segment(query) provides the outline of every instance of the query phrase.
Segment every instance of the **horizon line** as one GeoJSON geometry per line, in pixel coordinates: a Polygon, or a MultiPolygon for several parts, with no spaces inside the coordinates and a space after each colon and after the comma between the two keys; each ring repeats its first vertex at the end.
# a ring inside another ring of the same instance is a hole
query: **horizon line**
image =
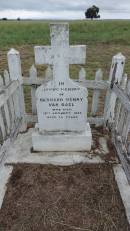
{"type": "Polygon", "coordinates": [[[47,20],[45,21],[52,20],[59,20],[57,21],[62,20],[66,21],[64,20],[72,21],[78,20],[78,21],[82,20],[89,21],[95,21],[110,20],[130,20],[130,18],[97,18],[99,19],[95,18],[94,19],[90,19],[86,18],[88,19],[83,18],[79,19],[77,18],[73,19],[69,19],[68,17],[68,19],[64,18],[24,18],[20,17],[14,18],[3,17],[1,18],[0,19],[1,20],[3,20],[5,18],[8,20],[18,20],[18,18],[21,20],[47,20]]]}

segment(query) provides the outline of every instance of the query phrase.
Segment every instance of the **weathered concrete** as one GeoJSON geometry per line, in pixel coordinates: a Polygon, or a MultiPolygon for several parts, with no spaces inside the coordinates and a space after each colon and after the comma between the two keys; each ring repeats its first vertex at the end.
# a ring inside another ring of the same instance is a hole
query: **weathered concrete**
{"type": "Polygon", "coordinates": [[[85,127],[87,128],[83,131],[81,132],[51,132],[51,134],[44,132],[46,133],[41,134],[38,129],[34,128],[37,130],[32,134],[32,137],[33,149],[37,151],[54,151],[52,152],[59,151],[71,151],[89,151],[91,148],[92,138],[91,129],[89,123],[87,123],[85,127]]]}
{"type": "Polygon", "coordinates": [[[128,182],[124,171],[121,165],[117,164],[119,165],[117,165],[113,167],[116,181],[117,181],[118,186],[120,193],[125,209],[127,217],[127,218],[130,225],[130,186],[128,182]]]}
{"type": "Polygon", "coordinates": [[[102,150],[104,153],[104,154],[108,154],[109,152],[108,146],[107,145],[107,141],[104,137],[100,137],[99,140],[100,145],[102,150]]]}
{"type": "Polygon", "coordinates": [[[31,153],[32,143],[32,139],[31,141],[32,134],[34,131],[34,129],[29,129],[29,131],[28,132],[23,134],[19,134],[13,145],[11,147],[9,151],[8,156],[6,160],[7,163],[35,163],[44,164],[65,165],[70,165],[78,163],[102,163],[104,162],[98,155],[92,154],[89,152],[39,152],[31,153]]]}
{"type": "Polygon", "coordinates": [[[1,166],[0,164],[0,208],[1,208],[5,194],[7,187],[8,186],[6,186],[10,176],[12,172],[13,168],[12,166],[1,166]]]}

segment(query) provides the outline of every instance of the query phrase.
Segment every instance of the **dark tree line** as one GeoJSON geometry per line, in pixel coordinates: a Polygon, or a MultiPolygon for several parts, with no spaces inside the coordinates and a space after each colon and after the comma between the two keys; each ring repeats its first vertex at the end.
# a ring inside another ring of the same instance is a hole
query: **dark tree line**
{"type": "Polygon", "coordinates": [[[93,6],[87,9],[85,13],[85,17],[88,18],[92,19],[96,18],[100,18],[99,12],[99,8],[97,6],[93,5],[93,6]]]}

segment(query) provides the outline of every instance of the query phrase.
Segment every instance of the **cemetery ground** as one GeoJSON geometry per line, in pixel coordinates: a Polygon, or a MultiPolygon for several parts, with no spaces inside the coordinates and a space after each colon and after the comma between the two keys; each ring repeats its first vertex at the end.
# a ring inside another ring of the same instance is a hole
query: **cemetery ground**
{"type": "Polygon", "coordinates": [[[83,164],[64,167],[58,167],[50,165],[34,165],[20,164],[15,166],[9,182],[4,202],[0,214],[0,230],[3,231],[67,231],[74,231],[78,230],[87,231],[129,231],[129,225],[126,218],[125,213],[119,192],[114,177],[112,166],[107,164],[95,165],[89,165],[83,164]]]}
{"type": "MultiPolygon", "coordinates": [[[[128,231],[130,228],[126,216],[124,205],[121,199],[119,185],[117,185],[119,178],[117,164],[121,165],[115,150],[110,140],[110,134],[105,130],[101,128],[92,128],[93,140],[93,145],[89,155],[86,153],[82,160],[82,164],[71,165],[78,162],[78,158],[72,153],[72,163],[67,163],[67,155],[65,164],[71,166],[53,166],[56,165],[61,165],[59,156],[52,161],[52,165],[43,165],[39,164],[40,156],[36,159],[37,164],[31,163],[32,156],[28,159],[28,163],[26,162],[28,153],[35,158],[35,153],[32,154],[30,148],[27,148],[28,140],[27,134],[19,135],[14,145],[16,153],[14,155],[14,150],[12,147],[12,158],[6,166],[10,168],[13,165],[13,171],[7,185],[7,189],[0,213],[0,231],[28,231],[32,230],[49,231],[67,230],[104,231],[128,231]],[[21,159],[20,164],[13,161],[16,157],[18,163],[17,149],[20,151],[21,159]]],[[[74,45],[79,44],[88,44],[85,68],[87,73],[87,79],[94,79],[96,70],[101,67],[104,72],[103,79],[108,79],[112,56],[121,51],[126,56],[127,60],[125,69],[128,74],[130,73],[130,29],[129,25],[130,21],[86,21],[74,21],[70,22],[70,43],[74,45]]],[[[8,50],[13,47],[20,51],[22,63],[23,76],[29,76],[28,70],[34,62],[34,45],[48,45],[49,37],[49,21],[19,21],[21,22],[10,21],[6,22],[0,22],[0,71],[7,67],[6,55],[8,50]]],[[[31,112],[30,87],[24,87],[27,112],[31,112]]],[[[81,65],[71,65],[70,70],[71,77],[77,79],[81,65]]],[[[38,68],[39,75],[42,76],[47,66],[42,66],[38,68]]],[[[100,108],[103,109],[102,104],[103,93],[100,99],[100,108]]],[[[91,101],[91,92],[88,100],[91,101]]]]}
{"type": "Polygon", "coordinates": [[[0,212],[0,231],[38,231],[36,230],[45,231],[74,231],[78,230],[87,231],[129,231],[129,225],[127,220],[124,206],[120,194],[122,190],[124,195],[127,193],[125,188],[119,190],[120,184],[120,169],[119,160],[117,157],[115,149],[110,140],[110,135],[106,130],[101,127],[97,128],[92,127],[93,141],[92,150],[88,153],[86,152],[81,159],[82,152],[80,153],[80,157],[78,157],[79,153],[75,155],[75,153],[57,153],[53,155],[50,154],[50,160],[45,158],[42,159],[40,155],[35,157],[36,153],[31,153],[29,158],[29,153],[31,152],[29,142],[31,135],[25,133],[23,139],[23,134],[18,134],[18,139],[14,142],[14,146],[10,152],[6,167],[13,168],[13,171],[7,185],[7,188],[0,212]],[[47,164],[48,161],[52,164],[47,164]],[[43,162],[45,164],[39,164],[43,162]]]}
{"type": "MultiPolygon", "coordinates": [[[[54,160],[54,165],[24,164],[24,159],[22,164],[13,164],[14,169],[10,178],[2,207],[0,213],[0,231],[13,231],[17,230],[21,231],[42,230],[46,231],[50,230],[54,231],[63,230],[76,230],[95,231],[99,230],[106,231],[129,231],[129,226],[126,217],[124,208],[116,182],[113,170],[113,166],[119,162],[114,147],[110,141],[110,135],[103,128],[93,128],[92,132],[93,134],[93,144],[91,152],[88,157],[90,162],[89,164],[80,164],[69,166],[53,166],[57,163],[54,160]],[[92,159],[97,157],[106,162],[103,164],[90,164],[92,159]],[[103,138],[105,142],[101,142],[103,138]]],[[[23,147],[27,146],[25,141],[21,146],[21,152],[28,152],[23,147]]],[[[25,140],[28,140],[27,135],[25,135],[25,140]]],[[[20,134],[18,145],[19,146],[20,139],[21,135],[20,134]]],[[[22,153],[21,154],[21,160],[22,158],[22,153]]]]}

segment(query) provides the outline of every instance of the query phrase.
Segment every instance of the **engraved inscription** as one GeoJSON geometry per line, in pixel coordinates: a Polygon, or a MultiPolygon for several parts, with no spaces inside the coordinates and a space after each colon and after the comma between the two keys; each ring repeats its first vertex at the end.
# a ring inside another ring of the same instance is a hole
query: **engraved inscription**
{"type": "Polygon", "coordinates": [[[74,130],[83,130],[85,126],[83,125],[86,123],[87,115],[87,94],[86,89],[82,88],[78,86],[74,83],[69,80],[67,81],[69,82],[60,82],[58,83],[58,87],[54,87],[53,83],[51,82],[48,83],[47,86],[41,86],[41,91],[39,87],[37,104],[37,108],[39,112],[39,115],[41,127],[44,127],[44,130],[49,130],[49,127],[51,128],[50,130],[59,130],[57,129],[69,131],[74,130]]]}
{"type": "MultiPolygon", "coordinates": [[[[72,107],[75,107],[76,103],[82,103],[83,101],[83,97],[69,97],[63,98],[64,94],[60,93],[60,92],[69,90],[74,92],[75,91],[79,91],[80,89],[79,87],[75,88],[64,88],[60,87],[62,88],[44,88],[44,91],[50,91],[55,92],[56,90],[59,95],[59,97],[49,97],[49,93],[48,96],[43,98],[43,97],[40,98],[41,106],[47,108],[47,104],[48,105],[49,111],[44,111],[42,115],[48,119],[76,119],[74,120],[78,119],[78,115],[79,116],[83,113],[80,111],[74,111],[73,112],[72,107]]],[[[63,82],[59,82],[59,86],[62,86],[66,84],[63,82]]]]}

